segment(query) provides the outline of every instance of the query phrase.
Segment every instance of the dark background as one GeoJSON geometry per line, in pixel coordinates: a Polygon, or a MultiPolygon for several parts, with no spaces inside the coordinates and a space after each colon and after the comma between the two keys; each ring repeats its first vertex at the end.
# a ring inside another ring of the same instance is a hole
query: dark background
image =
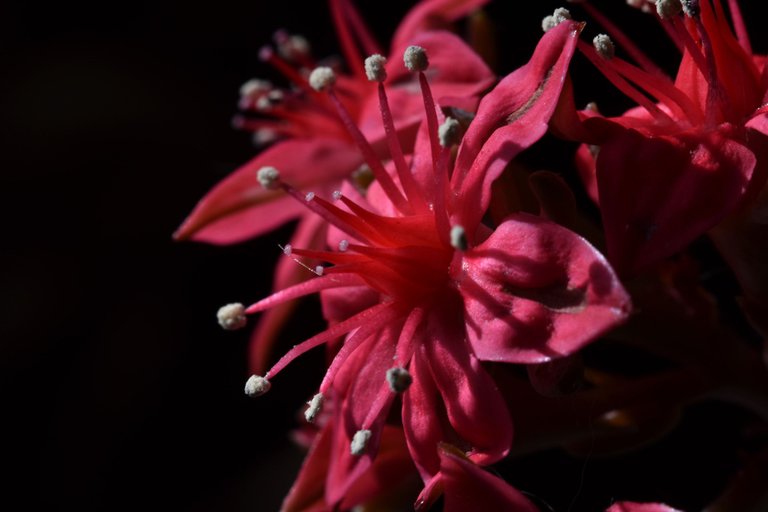
{"type": "MultiPolygon", "coordinates": [[[[0,227],[0,386],[3,465],[10,475],[2,479],[0,499],[18,503],[12,510],[48,509],[237,511],[276,510],[301,461],[302,453],[291,445],[286,432],[297,423],[295,413],[319,381],[323,369],[317,355],[301,359],[281,376],[281,384],[256,402],[243,397],[248,332],[223,333],[214,322],[217,306],[236,300],[248,303],[268,294],[272,266],[290,230],[284,229],[265,239],[226,248],[171,242],[170,234],[209,187],[255,153],[247,135],[230,129],[240,84],[255,76],[275,77],[256,55],[280,27],[308,36],[318,57],[338,51],[324,2],[275,2],[220,0],[197,8],[188,2],[65,2],[52,5],[16,1],[0,5],[0,119],[0,227]]],[[[690,432],[668,439],[662,446],[616,461],[570,459],[556,451],[509,465],[512,483],[543,498],[557,510],[600,510],[614,498],[667,499],[678,505],[695,504],[682,460],[706,446],[715,461],[692,474],[699,490],[734,467],[733,427],[708,421],[705,412],[694,410],[685,420],[690,432]]],[[[540,34],[540,20],[560,3],[538,0],[522,11],[517,2],[500,2],[489,10],[498,24],[499,72],[505,73],[526,61],[540,34]]],[[[677,58],[654,25],[620,5],[612,9],[664,64],[677,58]]],[[[366,2],[362,9],[381,41],[386,41],[409,2],[366,2]]],[[[618,112],[630,105],[602,82],[579,92],[581,101],[596,99],[618,112]]],[[[321,326],[315,303],[309,301],[298,317],[301,324],[321,326]]],[[[294,325],[286,336],[286,346],[300,340],[306,332],[294,325]]],[[[752,20],[760,19],[757,3],[744,2],[752,20]]],[[[586,65],[576,64],[589,77],[596,76],[586,65]]],[[[764,52],[766,40],[753,42],[764,52]]],[[[567,153],[557,163],[567,165],[567,153]]]]}

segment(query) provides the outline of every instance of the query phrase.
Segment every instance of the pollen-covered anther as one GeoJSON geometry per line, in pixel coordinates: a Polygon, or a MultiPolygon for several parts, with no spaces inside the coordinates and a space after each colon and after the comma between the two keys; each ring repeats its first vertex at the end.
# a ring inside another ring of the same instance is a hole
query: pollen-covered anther
{"type": "Polygon", "coordinates": [[[599,34],[593,38],[593,45],[596,51],[600,57],[606,60],[609,60],[613,58],[615,54],[615,47],[613,42],[609,36],[605,34],[599,34]]]}
{"type": "Polygon", "coordinates": [[[595,113],[599,113],[599,108],[597,103],[595,102],[588,102],[584,109],[595,113]]]}
{"type": "Polygon", "coordinates": [[[324,66],[314,68],[309,77],[309,83],[312,88],[317,91],[323,91],[331,87],[336,82],[336,76],[334,71],[330,67],[324,66]]]}
{"type": "Polygon", "coordinates": [[[682,12],[683,8],[680,0],[656,0],[656,9],[659,16],[663,19],[668,19],[678,15],[682,12]]]}
{"type": "Polygon", "coordinates": [[[290,244],[286,244],[282,249],[284,255],[289,256],[292,254],[292,250],[293,250],[292,246],[290,244]]]}
{"type": "Polygon", "coordinates": [[[387,59],[383,56],[379,54],[373,54],[365,59],[365,72],[368,79],[370,81],[382,82],[386,80],[387,76],[385,66],[387,59]]]}
{"type": "Polygon", "coordinates": [[[270,81],[259,79],[251,79],[243,84],[240,88],[240,97],[249,97],[270,92],[273,86],[270,81]]]}
{"type": "Polygon", "coordinates": [[[323,276],[325,267],[321,265],[317,265],[314,270],[314,273],[318,276],[323,276]]]}
{"type": "Polygon", "coordinates": [[[322,393],[318,393],[307,403],[308,407],[305,411],[305,418],[308,423],[313,423],[319,413],[321,412],[324,400],[324,396],[322,393]]]}
{"type": "Polygon", "coordinates": [[[412,383],[413,379],[408,370],[402,367],[394,367],[386,371],[386,379],[391,390],[396,393],[402,393],[408,389],[412,383]]]}
{"type": "Polygon", "coordinates": [[[296,34],[290,35],[283,31],[279,31],[275,33],[274,38],[279,55],[287,60],[294,61],[310,55],[311,50],[309,42],[304,36],[296,34]]]}
{"type": "Polygon", "coordinates": [[[269,166],[263,166],[257,172],[257,178],[262,187],[269,190],[274,190],[280,187],[280,172],[275,167],[269,166]]]}
{"type": "Polygon", "coordinates": [[[217,319],[220,326],[226,330],[237,330],[243,328],[247,322],[244,305],[240,303],[230,303],[220,308],[217,312],[217,319]]]}
{"type": "Polygon", "coordinates": [[[370,438],[372,434],[370,430],[358,430],[354,435],[352,440],[350,444],[350,450],[352,455],[357,456],[361,456],[366,452],[370,438]]]}
{"type": "Polygon", "coordinates": [[[339,190],[335,190],[332,194],[332,198],[335,202],[336,201],[340,200],[342,196],[342,192],[339,190]]]}
{"type": "Polygon", "coordinates": [[[244,389],[245,394],[251,397],[257,397],[262,395],[268,392],[271,387],[271,383],[264,377],[259,376],[254,374],[247,380],[244,389]]]}
{"type": "Polygon", "coordinates": [[[422,72],[429,68],[429,60],[425,49],[419,46],[409,46],[405,51],[403,57],[405,66],[409,71],[416,72],[422,72]]]}
{"type": "Polygon", "coordinates": [[[467,250],[468,246],[465,229],[461,225],[456,225],[451,228],[450,235],[450,242],[452,247],[457,250],[462,252],[467,250]]]}
{"type": "Polygon", "coordinates": [[[339,242],[338,247],[338,248],[340,252],[345,252],[348,250],[349,246],[349,241],[345,239],[339,242]]]}
{"type": "Polygon", "coordinates": [[[572,19],[570,12],[564,8],[556,8],[552,15],[546,16],[542,21],[542,29],[545,33],[554,28],[564,21],[572,19]]]}
{"type": "Polygon", "coordinates": [[[700,12],[699,0],[681,0],[682,9],[686,16],[691,17],[697,17],[700,12]]]}
{"type": "Polygon", "coordinates": [[[306,202],[310,202],[314,200],[315,196],[315,193],[313,192],[307,192],[305,196],[305,200],[306,202]]]}
{"type": "Polygon", "coordinates": [[[447,117],[444,123],[439,126],[438,131],[440,145],[443,147],[449,147],[458,144],[460,141],[462,136],[460,123],[455,119],[451,117],[447,117]]]}

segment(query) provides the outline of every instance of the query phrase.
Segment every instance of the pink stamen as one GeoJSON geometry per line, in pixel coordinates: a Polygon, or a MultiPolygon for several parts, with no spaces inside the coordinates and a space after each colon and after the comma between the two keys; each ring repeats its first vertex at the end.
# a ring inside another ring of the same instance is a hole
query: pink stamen
{"type": "Polygon", "coordinates": [[[260,59],[270,64],[290,81],[315,97],[319,94],[311,88],[306,78],[299,73],[295,68],[276,54],[273,49],[265,45],[259,52],[260,59]]]}
{"type": "Polygon", "coordinates": [[[749,39],[749,37],[745,22],[739,5],[738,0],[728,0],[729,9],[731,13],[732,20],[739,43],[747,54],[752,54],[752,48],[749,39]]]}
{"type": "Polygon", "coordinates": [[[659,123],[666,124],[675,124],[674,120],[647,97],[623,78],[601,57],[596,52],[593,47],[579,40],[578,48],[598,69],[615,87],[649,112],[659,123]]]}
{"type": "Polygon", "coordinates": [[[364,61],[355,44],[350,28],[345,19],[345,9],[344,0],[330,0],[330,7],[333,20],[340,42],[343,52],[347,61],[348,66],[352,71],[357,77],[364,76],[364,71],[357,63],[364,61]]]}
{"type": "Polygon", "coordinates": [[[375,54],[381,54],[382,52],[379,45],[376,41],[371,32],[360,15],[353,2],[349,0],[343,0],[345,5],[345,11],[348,17],[349,21],[359,40],[366,54],[370,55],[375,54]]]}
{"type": "Polygon", "coordinates": [[[246,310],[247,315],[263,311],[285,302],[318,292],[327,289],[360,285],[365,283],[360,277],[353,275],[325,275],[327,276],[317,277],[290,287],[286,288],[267,297],[249,306],[246,310]]]}
{"type": "Polygon", "coordinates": [[[433,165],[437,165],[438,160],[441,148],[438,136],[438,126],[434,100],[431,91],[431,89],[424,73],[425,72],[419,71],[419,81],[424,103],[432,153],[433,165]]]}
{"type": "Polygon", "coordinates": [[[383,83],[379,82],[378,89],[380,109],[390,153],[395,164],[399,177],[407,198],[411,206],[416,210],[426,211],[428,209],[424,201],[418,185],[406,163],[397,133],[393,121],[386,92],[383,83]]]}
{"type": "Polygon", "coordinates": [[[646,71],[655,75],[663,77],[667,77],[667,75],[628,37],[606,16],[600,10],[593,6],[588,1],[580,3],[590,16],[594,18],[619,45],[646,71]]]}
{"type": "Polygon", "coordinates": [[[379,182],[386,194],[398,210],[403,213],[411,213],[409,205],[387,171],[385,169],[365,137],[360,131],[344,106],[338,98],[332,88],[327,92],[342,122],[353,139],[361,151],[366,162],[371,169],[375,177],[379,182]]]}

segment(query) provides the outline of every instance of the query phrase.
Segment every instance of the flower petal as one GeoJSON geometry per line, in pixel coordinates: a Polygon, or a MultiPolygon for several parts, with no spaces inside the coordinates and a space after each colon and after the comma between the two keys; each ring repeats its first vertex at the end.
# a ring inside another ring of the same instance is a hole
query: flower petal
{"type": "Polygon", "coordinates": [[[528,363],[540,362],[572,353],[627,318],[631,302],[612,269],[597,250],[576,234],[556,224],[521,212],[510,217],[483,244],[465,254],[458,280],[465,304],[468,338],[477,357],[482,360],[528,363]]]}
{"type": "Polygon", "coordinates": [[[423,0],[407,13],[399,25],[393,38],[392,43],[393,47],[404,47],[410,44],[411,40],[419,34],[429,30],[444,28],[450,23],[459,19],[484,6],[489,0],[423,0]]]}
{"type": "Polygon", "coordinates": [[[617,502],[610,506],[605,512],[681,512],[681,511],[660,503],[648,503],[626,502],[617,502]]]}
{"type": "Polygon", "coordinates": [[[473,234],[489,204],[491,184],[515,156],[541,138],[547,131],[549,121],[554,112],[564,85],[569,64],[574,53],[582,25],[571,21],[565,21],[544,35],[537,46],[531,60],[525,65],[504,78],[480,103],[477,114],[470,126],[462,142],[452,180],[452,188],[458,191],[460,199],[458,223],[473,234]]]}
{"type": "Polygon", "coordinates": [[[305,211],[302,206],[279,191],[264,190],[256,178],[256,173],[262,166],[272,166],[279,169],[283,180],[300,189],[325,188],[338,182],[358,167],[362,160],[358,150],[354,146],[338,140],[323,138],[286,140],[269,148],[231,174],[215,186],[196,206],[174,235],[177,240],[189,239],[216,244],[236,243],[267,232],[298,216],[305,211]]]}

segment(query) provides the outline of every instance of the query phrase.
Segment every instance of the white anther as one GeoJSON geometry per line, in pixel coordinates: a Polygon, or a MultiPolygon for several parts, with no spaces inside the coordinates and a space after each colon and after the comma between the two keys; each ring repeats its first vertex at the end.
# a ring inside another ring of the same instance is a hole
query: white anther
{"type": "Polygon", "coordinates": [[[691,17],[696,17],[700,14],[699,0],[681,0],[682,8],[686,16],[691,17]]]}
{"type": "Polygon", "coordinates": [[[274,89],[267,93],[267,97],[272,103],[276,103],[281,101],[284,99],[285,95],[283,91],[278,89],[274,89]]]}
{"type": "Polygon", "coordinates": [[[386,80],[387,76],[385,66],[387,59],[383,56],[379,54],[373,54],[365,59],[364,65],[366,75],[369,81],[373,81],[382,82],[386,80]]]}
{"type": "Polygon", "coordinates": [[[341,240],[338,245],[338,248],[340,252],[344,252],[348,250],[349,244],[348,240],[344,239],[345,240],[341,240]]]}
{"type": "Polygon", "coordinates": [[[256,375],[252,375],[247,381],[245,385],[244,390],[245,394],[251,397],[257,397],[262,395],[268,392],[271,387],[271,383],[264,377],[256,375]]]}
{"type": "Polygon", "coordinates": [[[429,60],[425,49],[419,46],[409,46],[405,51],[403,56],[405,65],[408,70],[414,72],[418,72],[425,71],[429,66],[429,60]]]}
{"type": "Polygon", "coordinates": [[[270,128],[260,128],[253,133],[252,138],[253,144],[259,147],[274,142],[280,135],[274,130],[270,128]]]}
{"type": "Polygon", "coordinates": [[[316,265],[314,272],[316,275],[321,276],[324,274],[324,268],[322,265],[318,265],[317,267],[316,265]]]}
{"type": "Polygon", "coordinates": [[[542,29],[545,33],[554,28],[564,21],[572,19],[570,12],[564,8],[556,8],[552,15],[545,17],[542,21],[542,29]]]}
{"type": "Polygon", "coordinates": [[[401,393],[407,390],[411,384],[413,379],[408,370],[402,367],[394,367],[386,371],[386,379],[392,391],[396,393],[401,393]]]}
{"type": "Polygon", "coordinates": [[[336,80],[335,72],[330,67],[322,66],[314,69],[309,76],[309,83],[312,88],[317,91],[321,91],[325,90],[334,84],[336,80]]]}
{"type": "Polygon", "coordinates": [[[280,182],[280,172],[275,167],[269,166],[263,166],[257,172],[257,178],[262,187],[269,190],[273,190],[279,188],[280,182]]]}
{"type": "Polygon", "coordinates": [[[313,192],[307,192],[305,196],[305,200],[306,202],[310,202],[314,200],[315,196],[315,193],[313,192]]]}
{"type": "Polygon", "coordinates": [[[350,445],[351,454],[357,456],[361,456],[366,452],[368,443],[370,438],[372,434],[370,430],[358,430],[354,435],[350,445]]]}
{"type": "Polygon", "coordinates": [[[305,411],[305,418],[308,423],[313,423],[317,416],[321,411],[324,400],[324,396],[322,393],[318,393],[306,404],[309,406],[305,411]]]}
{"type": "Polygon", "coordinates": [[[244,305],[240,303],[230,303],[220,308],[217,312],[217,319],[220,326],[226,330],[237,330],[243,328],[247,322],[244,305]]]}
{"type": "Polygon", "coordinates": [[[255,105],[257,110],[262,111],[266,111],[270,110],[273,106],[273,102],[266,96],[260,96],[256,101],[255,105]]]}
{"type": "Polygon", "coordinates": [[[294,61],[306,56],[310,55],[310,47],[309,43],[305,37],[300,35],[288,35],[283,32],[275,33],[275,38],[279,55],[287,60],[294,61]]]}
{"type": "Polygon", "coordinates": [[[286,244],[282,249],[284,255],[290,256],[292,253],[292,247],[290,244],[286,244]]]}
{"type": "Polygon", "coordinates": [[[240,88],[240,93],[241,97],[249,97],[268,92],[272,90],[272,86],[271,82],[265,80],[259,79],[251,79],[243,84],[240,88]]]}
{"type": "Polygon", "coordinates": [[[444,123],[439,126],[438,131],[440,145],[443,147],[449,147],[459,143],[461,139],[461,127],[459,122],[455,119],[451,117],[447,117],[444,123]]]}
{"type": "Polygon", "coordinates": [[[599,113],[599,109],[597,103],[595,102],[590,102],[585,106],[585,110],[588,110],[595,113],[599,113]]]}
{"type": "Polygon", "coordinates": [[[450,240],[451,246],[460,251],[466,251],[468,247],[468,244],[465,231],[463,227],[459,225],[456,225],[451,228],[450,235],[450,240]]]}
{"type": "Polygon", "coordinates": [[[334,201],[338,201],[342,196],[342,192],[339,190],[337,190],[332,193],[332,197],[334,201]]]}
{"type": "Polygon", "coordinates": [[[682,11],[683,7],[680,0],[656,0],[656,7],[658,15],[663,19],[671,18],[678,15],[682,11]]]}
{"type": "Polygon", "coordinates": [[[606,60],[609,60],[613,58],[615,54],[615,48],[614,44],[609,36],[605,34],[599,34],[593,38],[593,45],[596,51],[600,57],[606,60]]]}
{"type": "Polygon", "coordinates": [[[639,9],[643,7],[645,5],[646,1],[647,0],[626,0],[627,5],[631,7],[639,9]]]}

